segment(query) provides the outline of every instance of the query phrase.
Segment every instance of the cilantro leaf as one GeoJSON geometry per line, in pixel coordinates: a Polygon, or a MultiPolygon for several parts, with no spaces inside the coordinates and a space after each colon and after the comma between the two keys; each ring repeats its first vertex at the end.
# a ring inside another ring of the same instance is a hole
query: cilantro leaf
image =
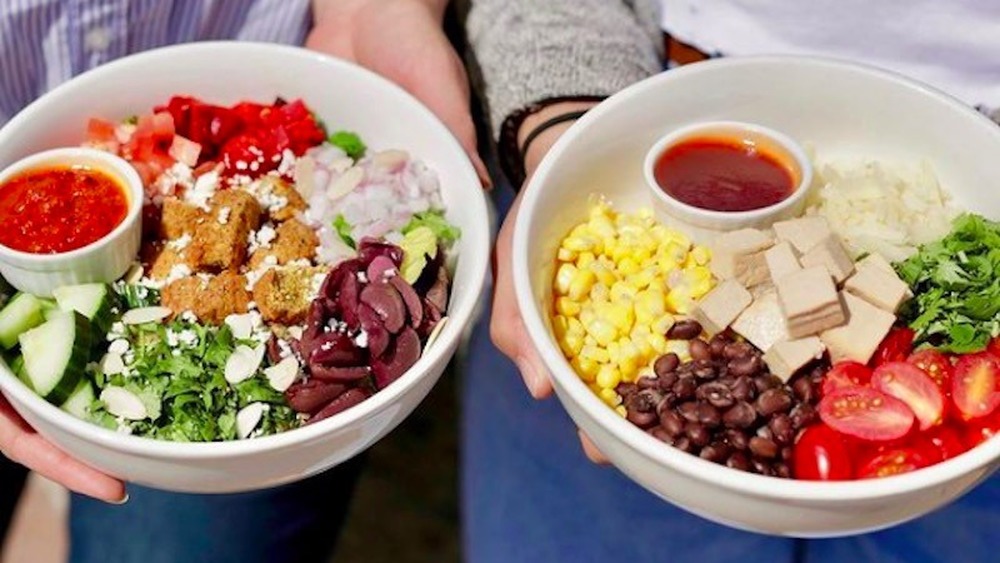
{"type": "Polygon", "coordinates": [[[356,241],[353,239],[352,234],[353,227],[345,218],[342,214],[338,214],[333,220],[332,225],[343,242],[353,249],[357,248],[356,241]]]}
{"type": "Polygon", "coordinates": [[[328,142],[344,151],[350,158],[356,161],[364,157],[367,150],[367,146],[356,133],[349,131],[341,130],[330,135],[328,142]]]}
{"type": "Polygon", "coordinates": [[[416,213],[402,230],[402,234],[406,235],[411,231],[419,227],[426,227],[432,230],[438,240],[446,244],[450,244],[456,241],[461,235],[461,230],[447,221],[442,210],[430,210],[425,212],[416,213]]]}

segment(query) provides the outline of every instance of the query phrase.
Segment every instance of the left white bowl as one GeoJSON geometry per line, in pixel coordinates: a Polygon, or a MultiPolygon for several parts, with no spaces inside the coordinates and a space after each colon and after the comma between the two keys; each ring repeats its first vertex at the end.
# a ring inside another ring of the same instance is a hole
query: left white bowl
{"type": "Polygon", "coordinates": [[[52,166],[82,166],[98,170],[115,178],[125,189],[128,201],[128,210],[124,219],[108,234],[96,241],[78,249],[54,254],[38,254],[19,251],[0,244],[0,273],[12,285],[19,290],[46,297],[51,296],[53,290],[61,286],[93,282],[111,282],[122,276],[134,261],[138,252],[141,236],[141,213],[143,201],[143,186],[138,174],[126,160],[109,153],[92,148],[71,147],[48,150],[26,157],[5,168],[0,174],[0,184],[21,173],[52,166]]]}

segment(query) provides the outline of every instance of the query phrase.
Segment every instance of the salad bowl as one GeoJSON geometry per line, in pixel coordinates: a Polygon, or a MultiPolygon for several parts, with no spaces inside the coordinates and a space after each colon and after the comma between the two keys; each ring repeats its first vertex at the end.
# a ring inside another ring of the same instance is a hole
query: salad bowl
{"type": "Polygon", "coordinates": [[[189,96],[221,104],[234,104],[246,100],[304,100],[320,121],[359,134],[372,149],[404,148],[437,173],[448,222],[460,229],[446,315],[449,322],[440,325],[434,342],[404,374],[363,401],[335,415],[282,432],[240,440],[197,443],[154,439],[104,428],[78,418],[42,399],[20,381],[6,363],[0,363],[0,389],[19,414],[39,433],[69,455],[115,477],[143,485],[174,491],[202,493],[226,493],[271,487],[309,477],[349,459],[376,443],[409,415],[433,387],[460,344],[464,330],[473,322],[486,279],[490,242],[487,205],[476,174],[459,144],[433,114],[398,86],[356,65],[302,49],[266,44],[227,42],[206,42],[160,49],[124,58],[84,74],[52,90],[14,117],[0,132],[0,169],[28,155],[57,147],[79,146],[83,141],[88,116],[123,117],[142,114],[172,96],[189,96]]]}

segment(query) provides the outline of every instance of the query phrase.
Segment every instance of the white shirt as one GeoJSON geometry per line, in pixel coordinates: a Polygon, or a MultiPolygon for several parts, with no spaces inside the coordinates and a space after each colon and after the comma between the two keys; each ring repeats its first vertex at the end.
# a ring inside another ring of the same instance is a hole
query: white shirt
{"type": "Polygon", "coordinates": [[[660,0],[662,28],[677,39],[710,54],[732,55],[783,54],[823,55],[853,60],[890,69],[940,88],[970,104],[1000,108],[1000,1],[992,0],[660,0]]]}

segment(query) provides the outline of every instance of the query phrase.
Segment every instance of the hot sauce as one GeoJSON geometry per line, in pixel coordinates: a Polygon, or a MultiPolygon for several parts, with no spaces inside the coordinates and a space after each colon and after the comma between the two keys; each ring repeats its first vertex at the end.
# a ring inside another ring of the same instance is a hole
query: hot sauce
{"type": "Polygon", "coordinates": [[[50,254],[66,252],[81,248],[99,240],[115,229],[126,217],[129,203],[124,187],[112,176],[93,168],[64,166],[42,168],[24,172],[0,184],[0,244],[19,251],[37,254],[50,254]]]}
{"type": "Polygon", "coordinates": [[[714,211],[746,211],[764,208],[780,202],[790,196],[795,188],[795,181],[788,167],[775,156],[735,138],[705,137],[686,140],[667,149],[656,162],[654,173],[657,183],[668,195],[691,206],[714,211]]]}

